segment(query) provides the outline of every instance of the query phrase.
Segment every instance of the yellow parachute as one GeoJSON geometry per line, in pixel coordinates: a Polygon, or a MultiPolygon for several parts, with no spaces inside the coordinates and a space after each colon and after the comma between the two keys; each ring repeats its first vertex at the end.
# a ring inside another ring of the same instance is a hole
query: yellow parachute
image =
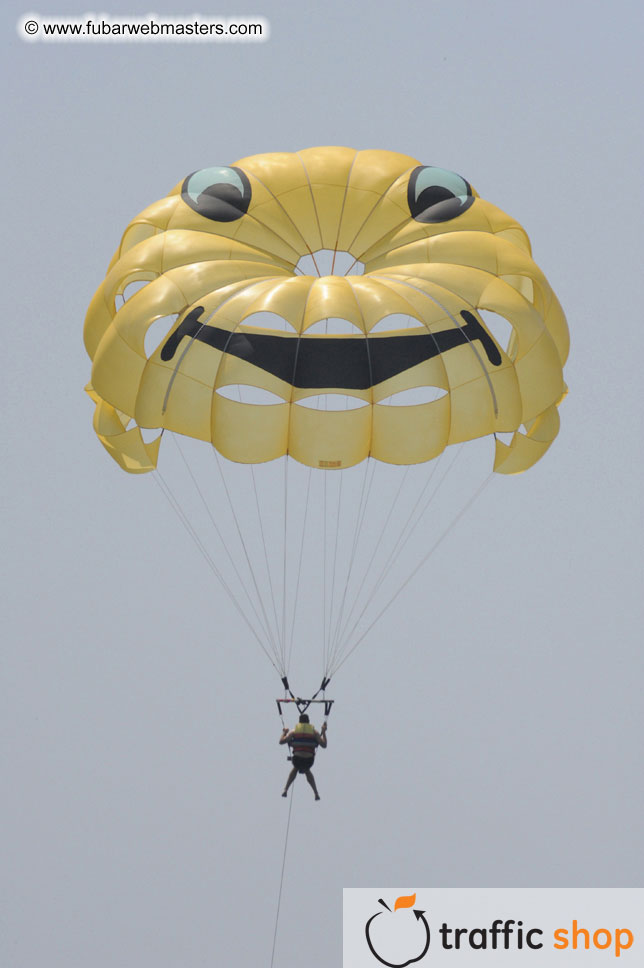
{"type": "Polygon", "coordinates": [[[94,429],[124,470],[141,473],[157,466],[158,442],[145,444],[138,428],[159,428],[211,442],[224,457],[243,463],[265,462],[286,454],[311,467],[345,468],[371,456],[387,463],[408,464],[434,459],[448,445],[495,433],[515,433],[509,444],[497,440],[494,470],[505,474],[525,470],[543,455],[558,432],[558,405],[565,392],[562,369],[568,350],[568,331],[559,301],[531,257],[529,239],[520,225],[477,194],[463,177],[394,152],[326,147],[297,152],[260,155],[193,173],[132,221],[86,316],[85,343],[94,366],[88,391],[97,404],[94,429]],[[146,333],[155,320],[170,317],[173,326],[155,350],[146,354],[146,333]],[[480,312],[495,314],[510,323],[506,345],[495,340],[480,312]],[[117,300],[133,282],[149,283],[118,309],[117,300]],[[362,273],[336,274],[344,252],[362,273]],[[329,274],[318,275],[324,249],[336,255],[329,274]],[[341,411],[333,407],[333,394],[349,402],[341,411]],[[301,271],[306,256],[316,275],[301,271]],[[331,320],[344,320],[344,331],[334,330],[331,320]]]}
{"type": "MultiPolygon", "coordinates": [[[[493,470],[508,475],[528,469],[544,454],[558,433],[569,334],[560,304],[532,256],[524,228],[475,192],[463,176],[395,152],[324,146],[299,152],[258,155],[194,172],[131,222],[86,315],[85,343],[93,364],[88,392],[96,404],[94,426],[99,439],[122,468],[133,474],[156,470],[161,436],[209,442],[224,484],[227,514],[206,508],[224,553],[206,551],[203,528],[187,521],[185,488],[177,499],[160,480],[167,497],[282,677],[286,675],[297,627],[297,609],[306,614],[306,638],[321,632],[325,681],[364,638],[374,622],[409,579],[389,580],[404,545],[420,534],[423,538],[421,565],[445,533],[425,531],[422,518],[435,490],[427,485],[446,448],[485,437],[494,442],[493,470]],[[399,525],[390,525],[409,481],[391,481],[391,509],[363,559],[377,576],[354,583],[374,477],[373,468],[420,468],[420,490],[399,525]],[[283,500],[272,500],[268,520],[262,522],[259,499],[276,491],[258,480],[256,465],[275,466],[285,456],[282,538],[271,529],[283,500]],[[223,470],[226,463],[249,470],[252,489],[242,496],[246,482],[225,483],[223,470]],[[319,611],[306,596],[313,585],[326,589],[319,611]],[[316,580],[301,578],[309,542],[316,580]],[[344,517],[341,504],[353,488],[355,504],[344,517]],[[269,551],[279,545],[284,557],[275,565],[269,561],[269,551]],[[250,545],[258,539],[258,570],[251,563],[250,545]],[[304,502],[291,520],[287,511],[297,496],[304,502]],[[344,566],[338,550],[344,534],[348,551],[344,566]],[[289,489],[288,474],[309,474],[289,489]],[[323,522],[314,525],[309,508],[317,507],[323,522]],[[241,558],[236,563],[229,547],[237,541],[241,558]],[[243,534],[257,505],[257,523],[243,534]],[[352,484],[356,468],[365,467],[364,476],[352,484]],[[224,574],[226,561],[233,566],[229,581],[224,574]]],[[[197,492],[206,507],[211,485],[197,492]]]]}

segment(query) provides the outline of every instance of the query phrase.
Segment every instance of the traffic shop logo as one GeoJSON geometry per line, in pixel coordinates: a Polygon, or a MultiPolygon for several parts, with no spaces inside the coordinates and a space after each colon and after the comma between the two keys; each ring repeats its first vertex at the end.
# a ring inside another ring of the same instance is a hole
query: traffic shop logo
{"type": "MultiPolygon", "coordinates": [[[[633,947],[635,936],[630,928],[587,927],[575,918],[565,927],[557,927],[552,933],[547,929],[527,925],[521,920],[498,918],[486,927],[457,927],[444,922],[435,930],[435,944],[440,950],[456,954],[465,950],[478,951],[522,952],[527,951],[605,951],[617,958],[633,947]]],[[[417,894],[399,896],[391,908],[382,897],[377,900],[383,909],[372,914],[366,922],[364,931],[369,950],[376,961],[388,968],[406,968],[424,959],[430,948],[431,932],[425,911],[415,907],[417,894]]]]}
{"type": "Polygon", "coordinates": [[[422,959],[427,953],[430,943],[430,929],[423,910],[415,909],[416,893],[412,895],[398,897],[395,902],[393,911],[383,899],[377,899],[386,911],[378,911],[370,917],[365,926],[366,939],[369,949],[378,962],[390,968],[404,968],[422,959]]]}

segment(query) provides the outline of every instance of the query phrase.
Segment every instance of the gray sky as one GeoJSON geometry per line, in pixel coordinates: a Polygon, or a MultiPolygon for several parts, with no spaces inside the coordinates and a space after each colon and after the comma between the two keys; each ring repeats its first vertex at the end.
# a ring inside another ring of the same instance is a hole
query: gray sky
{"type": "MultiPolygon", "coordinates": [[[[410,886],[630,886],[642,883],[641,412],[641,158],[641,15],[638,4],[477,2],[264,4],[202,12],[264,16],[271,23],[272,38],[262,45],[27,45],[13,26],[28,7],[10,1],[4,13],[6,85],[5,314],[8,352],[2,384],[5,470],[3,590],[6,596],[4,682],[5,837],[4,963],[11,968],[113,968],[269,964],[287,808],[279,793],[287,770],[273,701],[278,683],[150,481],[125,476],[96,443],[84,387],[90,372],[81,337],[84,312],[129,219],[192,170],[263,152],[332,144],[393,149],[462,173],[488,199],[519,220],[568,315],[572,340],[561,434],[542,463],[520,478],[496,479],[334,683],[328,750],[318,757],[319,805],[301,780],[296,785],[276,966],[341,964],[341,887],[402,883],[410,886]]],[[[131,2],[111,13],[193,13],[195,5],[131,2]]],[[[74,16],[91,4],[35,4],[41,13],[74,16]]]]}

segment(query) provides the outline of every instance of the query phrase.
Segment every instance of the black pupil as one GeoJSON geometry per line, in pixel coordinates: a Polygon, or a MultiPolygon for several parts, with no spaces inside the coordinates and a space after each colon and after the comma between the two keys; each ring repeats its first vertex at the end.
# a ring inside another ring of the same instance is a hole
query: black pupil
{"type": "Polygon", "coordinates": [[[417,210],[423,211],[440,202],[455,198],[454,194],[448,189],[442,186],[434,185],[426,188],[421,192],[416,201],[417,210]]]}
{"type": "Polygon", "coordinates": [[[200,194],[200,200],[205,194],[221,200],[230,202],[232,204],[241,202],[241,194],[236,186],[225,184],[210,185],[200,194]]]}
{"type": "Polygon", "coordinates": [[[210,186],[202,191],[198,198],[198,210],[203,216],[219,221],[232,221],[238,219],[245,211],[242,196],[237,187],[229,184],[219,183],[210,186]]]}

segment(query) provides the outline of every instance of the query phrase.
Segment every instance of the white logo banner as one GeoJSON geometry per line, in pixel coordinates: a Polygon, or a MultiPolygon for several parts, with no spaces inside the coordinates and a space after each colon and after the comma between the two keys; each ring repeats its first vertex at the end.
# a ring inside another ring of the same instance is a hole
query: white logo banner
{"type": "Polygon", "coordinates": [[[396,968],[440,966],[460,968],[514,968],[524,963],[541,968],[576,966],[587,968],[611,965],[640,966],[644,965],[644,889],[533,888],[404,888],[345,888],[343,903],[343,968],[396,968]]]}

